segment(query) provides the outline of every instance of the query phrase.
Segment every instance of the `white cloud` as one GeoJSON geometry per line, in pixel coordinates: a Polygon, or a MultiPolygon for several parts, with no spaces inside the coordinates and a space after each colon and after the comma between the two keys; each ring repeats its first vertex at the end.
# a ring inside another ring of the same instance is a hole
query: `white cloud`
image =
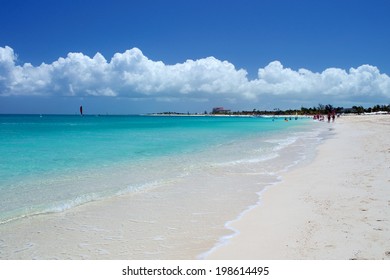
{"type": "Polygon", "coordinates": [[[0,47],[0,96],[30,95],[85,96],[112,96],[138,98],[154,98],[158,100],[173,100],[184,97],[203,100],[214,97],[220,97],[229,100],[237,100],[260,99],[264,97],[285,97],[298,100],[315,99],[319,97],[336,99],[340,100],[376,98],[381,99],[390,97],[390,76],[381,73],[376,66],[365,65],[347,70],[335,68],[329,68],[320,73],[313,72],[306,69],[294,70],[283,66],[281,62],[275,61],[258,70],[258,77],[252,80],[248,80],[247,73],[244,69],[236,69],[234,65],[227,61],[221,61],[213,57],[209,57],[197,60],[190,60],[173,65],[167,65],[160,61],[153,61],[144,56],[140,49],[134,48],[123,53],[116,53],[109,62],[99,52],[92,58],[80,53],[69,53],[66,58],[61,58],[50,64],[43,64],[35,67],[30,64],[17,65],[17,57],[11,47],[0,47]]]}

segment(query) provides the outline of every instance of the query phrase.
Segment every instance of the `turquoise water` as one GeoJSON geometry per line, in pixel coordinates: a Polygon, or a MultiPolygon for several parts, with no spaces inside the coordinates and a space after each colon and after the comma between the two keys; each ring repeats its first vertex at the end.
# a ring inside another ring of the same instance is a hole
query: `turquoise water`
{"type": "Polygon", "coordinates": [[[229,117],[139,116],[106,116],[14,115],[0,115],[0,223],[31,215],[62,211],[90,201],[124,193],[144,190],[161,182],[177,177],[184,176],[209,164],[223,164],[255,161],[273,157],[278,146],[288,144],[289,134],[307,130],[311,123],[304,120],[286,122],[282,119],[229,117]]]}

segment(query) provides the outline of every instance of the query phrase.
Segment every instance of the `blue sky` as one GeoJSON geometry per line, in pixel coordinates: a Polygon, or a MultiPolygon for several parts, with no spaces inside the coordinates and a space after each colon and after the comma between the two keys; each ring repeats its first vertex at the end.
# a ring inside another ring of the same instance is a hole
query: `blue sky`
{"type": "Polygon", "coordinates": [[[189,112],[202,112],[216,106],[222,106],[236,110],[247,109],[298,108],[327,102],[337,106],[390,104],[390,16],[390,1],[328,0],[324,1],[294,0],[241,0],[237,1],[195,0],[94,1],[0,0],[0,113],[74,113],[82,103],[87,113],[102,113],[123,114],[168,111],[189,112]]]}

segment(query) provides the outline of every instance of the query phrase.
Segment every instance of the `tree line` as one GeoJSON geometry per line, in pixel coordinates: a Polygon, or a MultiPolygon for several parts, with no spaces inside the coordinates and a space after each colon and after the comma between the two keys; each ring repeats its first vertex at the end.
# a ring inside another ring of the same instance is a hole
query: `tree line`
{"type": "Polygon", "coordinates": [[[326,114],[334,112],[333,111],[337,114],[348,113],[358,114],[379,112],[382,111],[390,113],[390,105],[376,105],[372,107],[365,108],[362,106],[354,106],[350,108],[336,107],[330,104],[325,105],[319,104],[318,106],[308,107],[310,108],[302,107],[299,109],[293,109],[283,110],[276,108],[273,110],[260,110],[254,109],[251,111],[239,111],[231,112],[231,115],[311,115],[326,114]]]}

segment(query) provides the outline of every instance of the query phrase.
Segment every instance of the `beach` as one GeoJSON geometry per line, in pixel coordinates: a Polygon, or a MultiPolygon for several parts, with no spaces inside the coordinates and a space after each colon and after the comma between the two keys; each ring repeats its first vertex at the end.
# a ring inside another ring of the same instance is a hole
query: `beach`
{"type": "Polygon", "coordinates": [[[319,146],[314,160],[305,166],[291,170],[282,176],[282,182],[271,187],[261,195],[259,205],[246,213],[239,219],[230,224],[238,233],[222,246],[217,247],[208,254],[207,259],[252,259],[337,260],[390,260],[390,115],[382,116],[342,116],[330,128],[333,134],[319,146]]]}
{"type": "MultiPolygon", "coordinates": [[[[343,116],[332,123],[308,121],[304,122],[261,120],[264,125],[282,130],[276,133],[258,134],[254,137],[244,138],[208,149],[178,156],[161,157],[152,165],[139,165],[130,173],[129,169],[102,169],[96,178],[97,172],[91,173],[84,179],[82,172],[67,178],[67,185],[76,184],[71,190],[82,187],[87,182],[93,186],[110,187],[128,182],[138,173],[143,176],[136,179],[149,178],[142,186],[97,199],[84,202],[85,196],[77,197],[70,206],[31,215],[0,224],[0,259],[131,259],[135,260],[244,259],[390,259],[390,226],[389,165],[390,159],[389,136],[390,116],[381,116],[343,116]]],[[[247,120],[254,130],[261,124],[257,120],[247,120]]]]}

